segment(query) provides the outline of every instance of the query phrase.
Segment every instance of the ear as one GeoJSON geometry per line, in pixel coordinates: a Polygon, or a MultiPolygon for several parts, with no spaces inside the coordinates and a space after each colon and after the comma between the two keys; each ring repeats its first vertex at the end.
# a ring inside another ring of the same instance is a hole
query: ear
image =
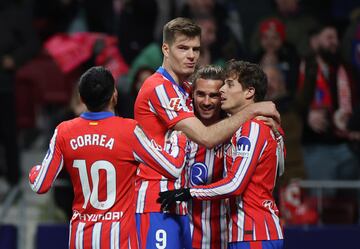
{"type": "Polygon", "coordinates": [[[118,92],[115,86],[111,101],[112,102],[114,106],[116,106],[118,99],[118,92]]]}
{"type": "Polygon", "coordinates": [[[246,99],[250,99],[254,98],[255,93],[255,89],[254,87],[250,87],[246,89],[246,93],[245,95],[246,99]]]}
{"type": "Polygon", "coordinates": [[[169,45],[170,44],[164,43],[162,45],[162,51],[164,56],[167,57],[168,57],[169,53],[169,48],[170,50],[169,45]]]}

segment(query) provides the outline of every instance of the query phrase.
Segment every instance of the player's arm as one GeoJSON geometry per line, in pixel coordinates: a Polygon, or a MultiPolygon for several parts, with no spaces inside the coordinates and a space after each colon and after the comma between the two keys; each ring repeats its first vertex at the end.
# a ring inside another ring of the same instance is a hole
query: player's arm
{"type": "Polygon", "coordinates": [[[203,200],[222,199],[233,196],[241,195],[246,188],[257,166],[260,156],[266,145],[264,138],[261,135],[259,124],[252,122],[248,122],[242,127],[242,131],[240,135],[236,137],[236,141],[233,141],[233,146],[228,149],[232,150],[232,157],[230,156],[227,162],[230,166],[226,177],[219,181],[208,185],[201,185],[186,189],[181,189],[163,192],[159,193],[160,197],[157,201],[162,204],[162,209],[167,209],[176,201],[186,201],[192,198],[203,200]],[[249,150],[245,149],[248,145],[249,150]]]}
{"type": "Polygon", "coordinates": [[[208,148],[211,148],[219,144],[224,142],[231,137],[231,135],[235,133],[238,128],[248,120],[257,116],[266,116],[274,118],[278,122],[280,122],[280,116],[273,102],[264,101],[266,102],[260,102],[248,105],[239,112],[208,127],[204,126],[200,120],[195,117],[190,117],[179,121],[174,127],[176,130],[180,130],[186,134],[188,138],[208,148]]]}
{"type": "Polygon", "coordinates": [[[168,178],[173,179],[177,179],[181,174],[181,172],[185,164],[186,152],[187,139],[185,135],[178,133],[180,132],[173,133],[170,139],[167,144],[166,149],[160,146],[152,139],[148,137],[140,126],[136,125],[134,129],[133,138],[131,143],[133,146],[133,156],[136,161],[141,162],[152,168],[157,171],[162,175],[168,178]]]}
{"type": "Polygon", "coordinates": [[[63,156],[60,147],[60,137],[58,134],[58,129],[55,129],[55,131],[49,145],[49,148],[46,155],[43,160],[41,165],[37,165],[32,168],[29,173],[29,182],[31,189],[35,192],[39,194],[46,193],[51,187],[57,176],[61,170],[63,166],[63,156]]]}

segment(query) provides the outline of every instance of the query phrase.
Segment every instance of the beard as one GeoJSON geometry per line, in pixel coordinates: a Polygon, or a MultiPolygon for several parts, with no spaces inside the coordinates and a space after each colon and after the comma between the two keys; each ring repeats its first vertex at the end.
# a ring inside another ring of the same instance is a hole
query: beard
{"type": "Polygon", "coordinates": [[[338,50],[338,49],[334,52],[331,51],[327,49],[323,48],[320,47],[317,52],[320,57],[328,64],[336,67],[339,63],[340,65],[340,54],[338,50]]]}

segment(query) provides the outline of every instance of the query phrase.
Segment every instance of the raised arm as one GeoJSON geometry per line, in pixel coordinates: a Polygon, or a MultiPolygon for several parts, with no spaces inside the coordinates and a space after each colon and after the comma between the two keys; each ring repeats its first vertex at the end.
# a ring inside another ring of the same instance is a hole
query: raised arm
{"type": "Polygon", "coordinates": [[[134,141],[129,141],[133,146],[133,155],[135,160],[145,164],[157,171],[162,175],[168,178],[173,179],[177,179],[181,174],[181,172],[185,164],[186,151],[186,147],[187,141],[186,136],[179,133],[175,131],[171,136],[165,148],[163,148],[159,145],[152,139],[148,137],[138,124],[134,130],[134,141]]]}
{"type": "Polygon", "coordinates": [[[256,116],[266,116],[274,118],[278,122],[280,123],[280,116],[273,102],[265,101],[248,105],[238,113],[215,124],[207,127],[202,124],[200,120],[194,117],[190,117],[182,120],[177,123],[174,128],[183,132],[187,135],[187,137],[197,143],[207,147],[207,148],[211,148],[219,144],[224,142],[231,137],[240,126],[248,120],[256,116]]]}

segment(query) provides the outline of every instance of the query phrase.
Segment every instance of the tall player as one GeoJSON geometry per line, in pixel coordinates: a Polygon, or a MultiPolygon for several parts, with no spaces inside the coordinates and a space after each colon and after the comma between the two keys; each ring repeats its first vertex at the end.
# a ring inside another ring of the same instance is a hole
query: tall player
{"type": "Polygon", "coordinates": [[[135,220],[135,178],[138,162],[142,162],[168,178],[178,178],[182,170],[185,154],[184,150],[186,137],[172,136],[171,143],[167,145],[170,155],[168,154],[152,140],[147,137],[135,120],[119,118],[114,116],[114,109],[117,99],[117,93],[111,73],[103,67],[93,67],[82,75],[79,82],[79,90],[80,96],[88,110],[79,117],[62,123],[58,125],[51,140],[49,149],[41,165],[33,167],[30,172],[29,177],[31,188],[38,193],[43,193],[48,191],[59,173],[64,167],[70,175],[74,191],[73,214],[70,224],[70,231],[69,248],[138,248],[138,244],[135,220]]]}
{"type": "MultiPolygon", "coordinates": [[[[193,249],[223,249],[227,248],[227,229],[226,220],[227,200],[204,200],[204,201],[193,199],[188,204],[193,249]]],[[[222,67],[210,65],[202,67],[196,71],[192,78],[193,88],[192,96],[195,116],[206,126],[211,125],[225,118],[226,114],[221,109],[220,89],[224,82],[224,76],[222,67]]],[[[190,148],[191,148],[185,168],[185,182],[187,187],[208,184],[221,180],[224,175],[224,146],[220,145],[213,147],[215,148],[208,149],[191,141],[190,148]]]]}
{"type": "MultiPolygon", "coordinates": [[[[206,126],[198,119],[194,115],[189,97],[187,79],[193,73],[200,54],[200,48],[201,28],[188,19],[182,18],[175,18],[164,25],[162,50],[163,54],[163,64],[157,71],[145,81],[136,99],[134,110],[135,118],[147,133],[153,137],[159,145],[164,144],[169,133],[169,128],[184,132],[192,141],[210,148],[225,141],[248,119],[258,115],[271,116],[279,121],[279,115],[272,102],[264,102],[252,104],[230,117],[210,126],[206,126]]],[[[165,248],[170,245],[175,249],[180,248],[188,248],[192,245],[189,233],[188,219],[186,215],[186,203],[178,203],[176,207],[164,215],[160,206],[156,201],[159,191],[170,190],[181,187],[183,183],[180,179],[176,181],[170,180],[148,167],[140,165],[137,182],[137,221],[140,237],[143,248],[165,248]]]]}
{"type": "MultiPolygon", "coordinates": [[[[277,176],[283,172],[284,149],[282,141],[277,141],[273,132],[263,121],[253,119],[244,123],[240,129],[233,135],[229,148],[226,152],[227,162],[227,175],[224,179],[209,185],[195,186],[189,189],[174,190],[160,193],[160,201],[165,209],[175,201],[182,201],[192,198],[203,200],[207,200],[231,197],[230,202],[229,241],[228,248],[234,249],[247,248],[253,249],[270,248],[283,249],[283,235],[278,216],[278,211],[272,195],[277,176]]],[[[226,69],[225,85],[220,89],[221,95],[222,109],[233,115],[246,106],[263,99],[267,88],[267,80],[263,71],[255,64],[239,61],[230,61],[226,69]]]]}

